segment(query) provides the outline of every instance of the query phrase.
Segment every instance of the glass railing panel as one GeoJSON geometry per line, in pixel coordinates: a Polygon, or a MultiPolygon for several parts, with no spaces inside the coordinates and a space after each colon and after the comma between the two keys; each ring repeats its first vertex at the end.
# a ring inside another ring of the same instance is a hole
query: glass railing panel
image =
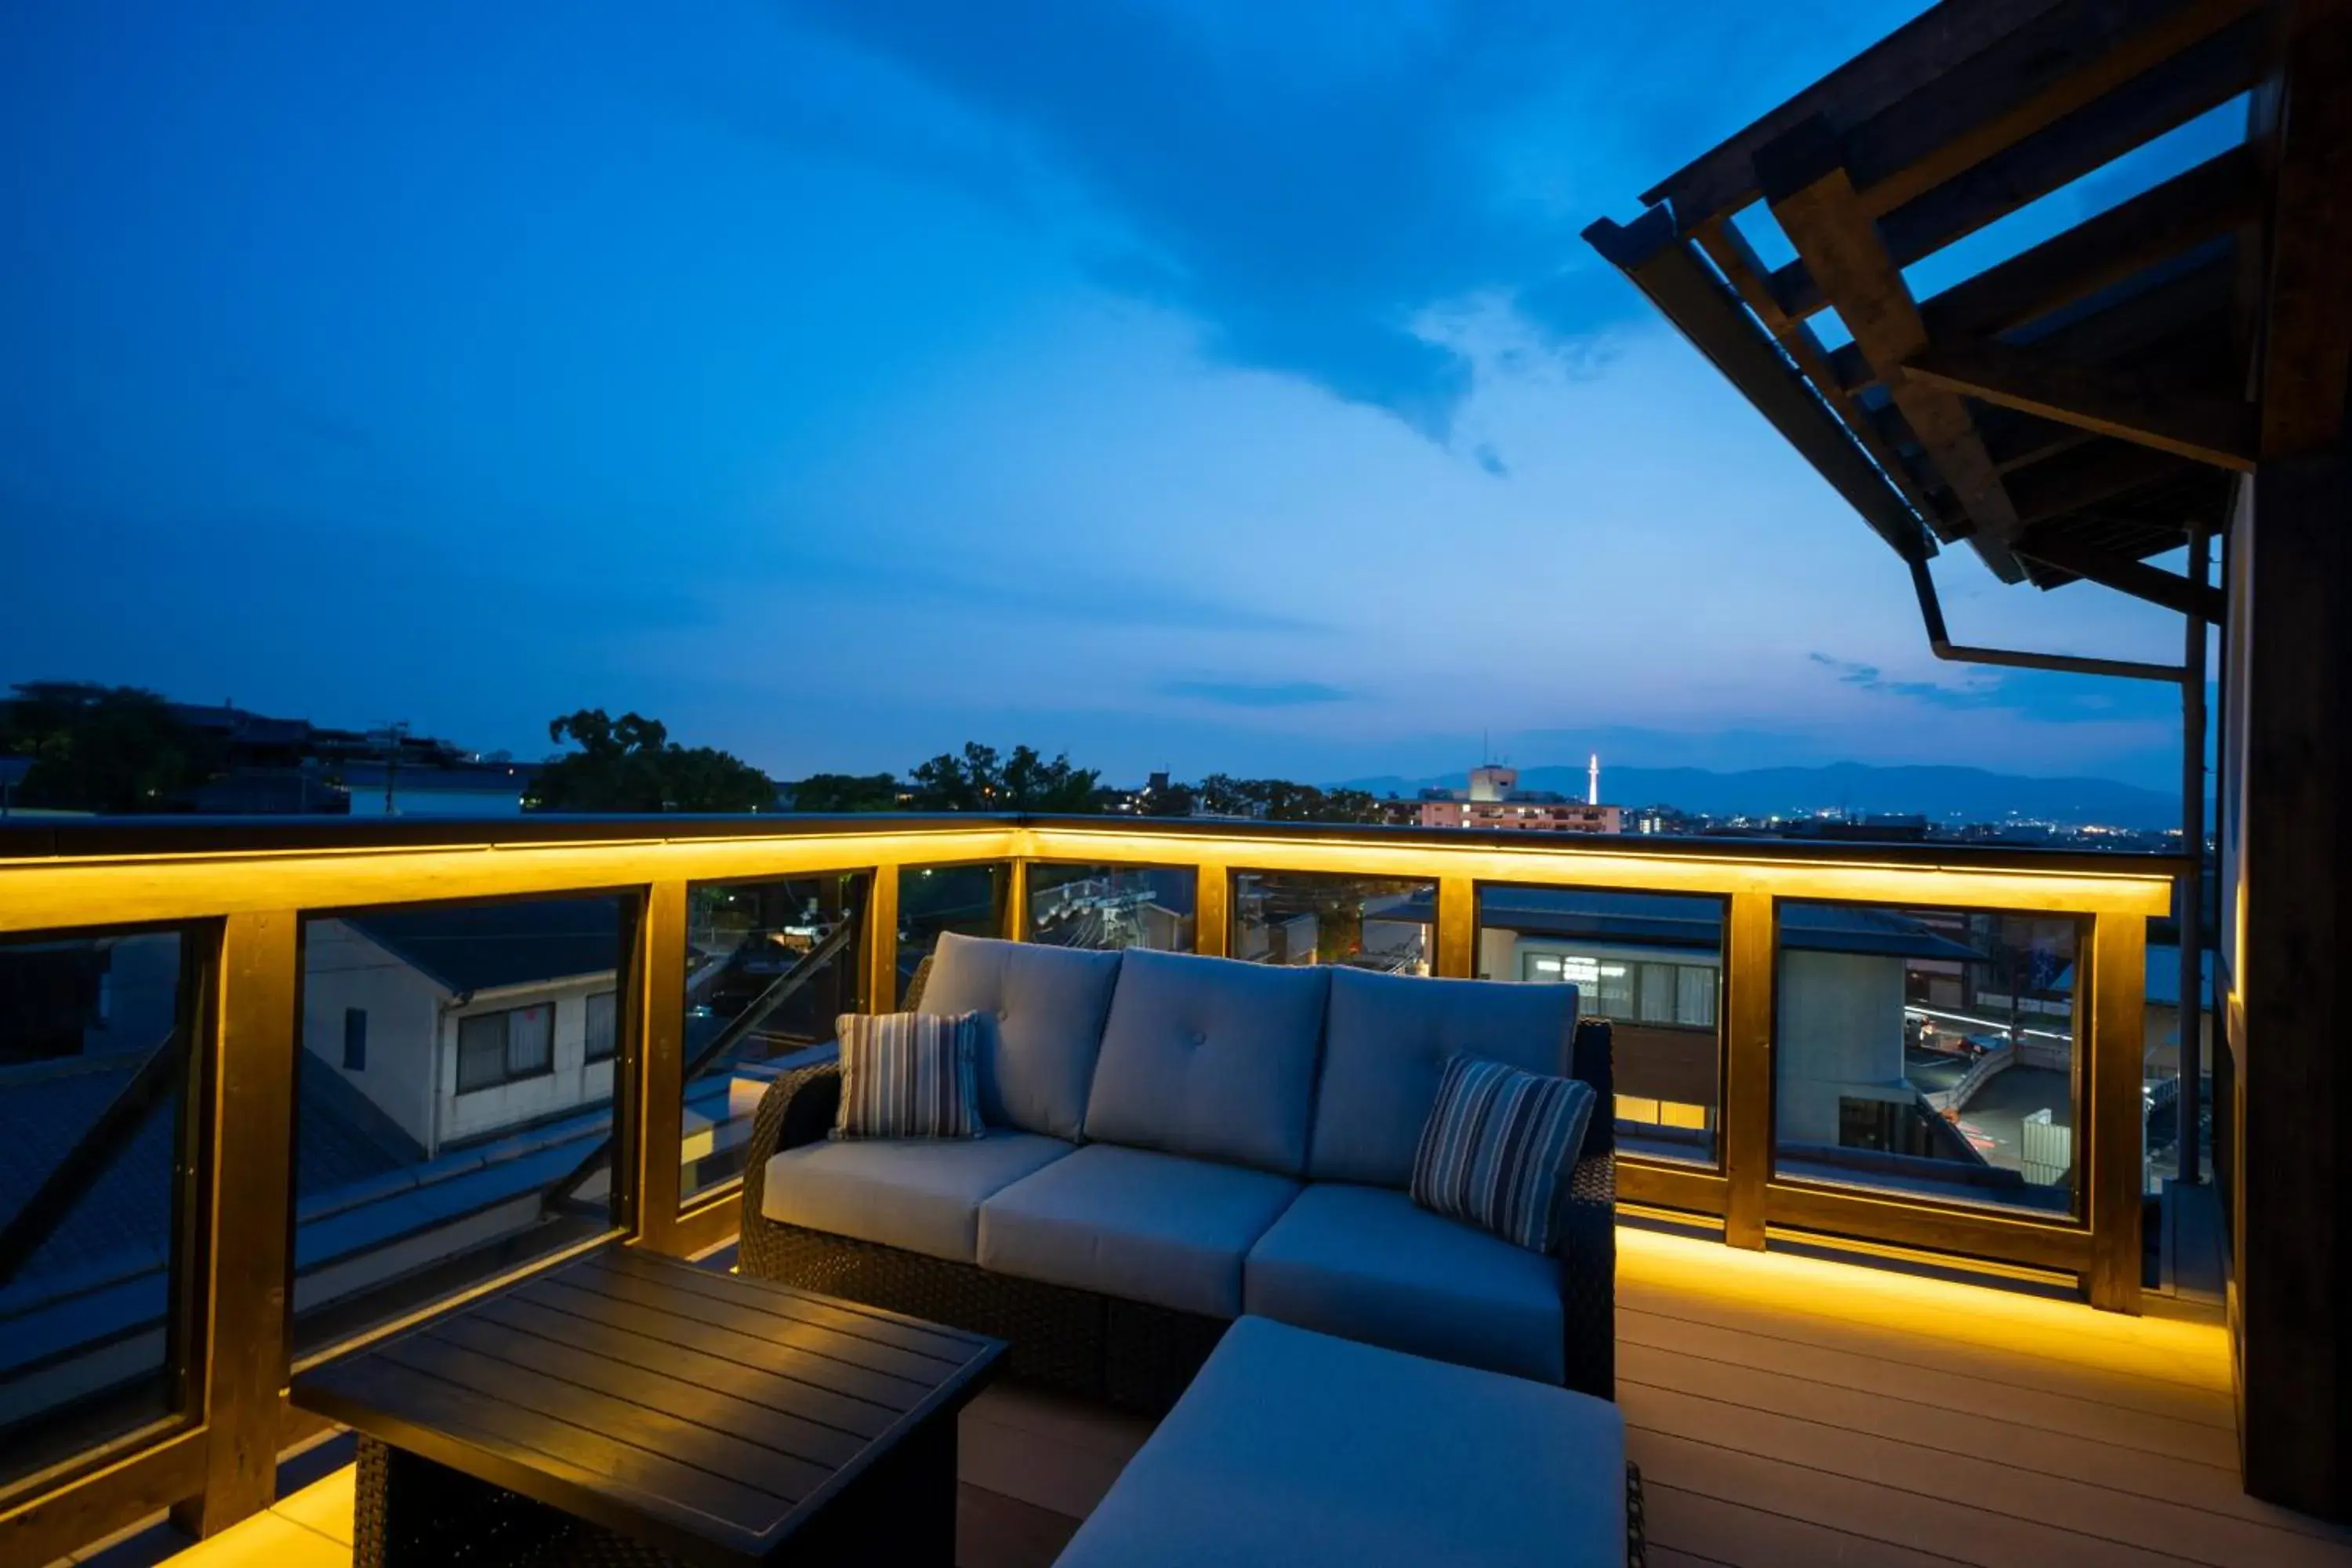
{"type": "Polygon", "coordinates": [[[919,964],[934,951],[943,932],[994,938],[1006,937],[1007,903],[1011,884],[1011,867],[1003,861],[944,866],[904,867],[898,869],[898,995],[892,1002],[901,1001],[919,964]]]}
{"type": "Polygon", "coordinates": [[[1195,952],[1195,903],[1198,878],[1193,868],[1034,862],[1026,867],[1028,928],[1024,940],[1055,945],[1111,950],[1135,947],[1178,952],[1195,952]]]}
{"type": "Polygon", "coordinates": [[[861,987],[863,911],[870,893],[871,873],[860,872],[752,882],[695,885],[688,891],[681,1107],[681,1202],[688,1203],[741,1174],[752,1118],[768,1086],[793,1067],[815,1058],[835,1036],[838,1015],[865,1010],[861,987]]]}
{"type": "Polygon", "coordinates": [[[1359,877],[1345,874],[1239,871],[1233,874],[1229,955],[1248,962],[1284,964],[1336,963],[1388,973],[1427,975],[1433,961],[1435,881],[1359,877]]]}
{"type": "Polygon", "coordinates": [[[1826,903],[1782,903],[1778,911],[1775,1066],[1776,1174],[1937,1199],[2067,1215],[2077,1209],[2082,1089],[2074,976],[2077,957],[2087,949],[2085,922],[2065,916],[1826,903]]]}
{"type": "Polygon", "coordinates": [[[1714,1165],[1720,1121],[1722,960],[1725,903],[1712,897],[1551,887],[1488,886],[1479,889],[1475,973],[1489,980],[1576,985],[1580,1016],[1611,1022],[1617,1143],[1628,1154],[1714,1165]]]}
{"type": "Polygon", "coordinates": [[[178,1342],[175,1304],[181,1300],[192,1066],[190,945],[174,931],[0,939],[0,1485],[182,1413],[187,1348],[178,1342]]]}
{"type": "Polygon", "coordinates": [[[613,1146],[621,1009],[617,1005],[631,911],[614,897],[581,897],[350,911],[306,919],[302,935],[301,1044],[296,1078],[293,1344],[301,1358],[615,1226],[613,1146]]]}

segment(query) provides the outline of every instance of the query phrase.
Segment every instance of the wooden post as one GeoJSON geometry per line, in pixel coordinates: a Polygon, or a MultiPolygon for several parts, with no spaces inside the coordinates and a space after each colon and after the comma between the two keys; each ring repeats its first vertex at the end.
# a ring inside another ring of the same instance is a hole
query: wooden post
{"type": "Polygon", "coordinates": [[[1023,942],[1029,940],[1030,872],[1034,863],[1029,859],[1017,858],[1008,861],[1004,936],[1013,941],[1023,942]]]}
{"type": "Polygon", "coordinates": [[[1196,865],[1195,950],[1203,956],[1230,956],[1231,868],[1222,862],[1203,861],[1196,865]]]}
{"type": "Polygon", "coordinates": [[[2090,1303],[2102,1310],[2137,1314],[2141,1289],[2143,1205],[2142,1137],[2146,921],[2135,915],[2102,914],[2092,924],[2087,1070],[2080,1075],[2088,1116],[2087,1151],[2077,1158],[2086,1186],[2092,1251],[2086,1286],[2090,1303]]]}
{"type": "Polygon", "coordinates": [[[173,1509],[175,1522],[191,1533],[206,1538],[274,1503],[281,1395],[287,1381],[294,1079],[299,1047],[297,1003],[300,917],[293,910],[229,915],[221,928],[216,1010],[211,1022],[215,1108],[205,1150],[212,1174],[206,1250],[208,1290],[200,1380],[206,1427],[202,1493],[173,1509]]]}
{"type": "Polygon", "coordinates": [[[1438,879],[1434,939],[1433,973],[1442,977],[1468,978],[1475,976],[1476,930],[1476,900],[1475,882],[1466,876],[1444,876],[1438,879]]]}
{"type": "Polygon", "coordinates": [[[864,954],[864,1007],[869,1013],[887,1014],[898,1008],[898,940],[900,868],[893,864],[877,867],[872,874],[862,947],[864,954]]]}
{"type": "Polygon", "coordinates": [[[1720,1152],[1727,1183],[1724,1213],[1726,1243],[1756,1250],[1765,1247],[1766,1192],[1773,1162],[1775,929],[1774,901],[1769,894],[1744,892],[1731,895],[1725,929],[1723,1032],[1724,1073],[1720,1152]]]}
{"type": "Polygon", "coordinates": [[[625,1165],[635,1165],[635,1227],[639,1245],[656,1252],[677,1252],[681,1240],[677,1234],[682,1188],[682,1106],[688,887],[683,881],[664,881],[646,889],[631,954],[636,1016],[635,1101],[631,1120],[640,1131],[634,1154],[622,1133],[625,1123],[616,1119],[614,1168],[616,1182],[625,1165]]]}

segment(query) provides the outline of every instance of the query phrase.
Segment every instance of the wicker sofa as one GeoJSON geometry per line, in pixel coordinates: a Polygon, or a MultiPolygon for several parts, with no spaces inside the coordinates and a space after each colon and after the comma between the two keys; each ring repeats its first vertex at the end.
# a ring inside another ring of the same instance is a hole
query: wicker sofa
{"type": "Polygon", "coordinates": [[[1343,1338],[1613,1397],[1613,1166],[1608,1026],[1577,1019],[1574,988],[1402,977],[1340,969],[1273,967],[1143,951],[1102,952],[947,936],[907,1005],[913,1010],[986,1016],[980,1089],[987,1137],[955,1141],[830,1142],[840,1081],[832,1063],[795,1070],[771,1086],[757,1112],[745,1173],[740,1265],[744,1271],[1004,1338],[1013,1374],[1157,1415],[1172,1405],[1234,1321],[1246,1312],[1343,1338]],[[1407,1195],[1412,1152],[1445,1058],[1461,1050],[1585,1079],[1600,1096],[1549,1258],[1418,1209],[1407,1195]]]}

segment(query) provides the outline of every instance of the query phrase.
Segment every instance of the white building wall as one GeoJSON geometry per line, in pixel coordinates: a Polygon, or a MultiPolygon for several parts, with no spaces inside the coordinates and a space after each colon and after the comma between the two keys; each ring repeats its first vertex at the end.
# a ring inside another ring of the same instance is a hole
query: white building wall
{"type": "Polygon", "coordinates": [[[1781,952],[1778,993],[1776,1107],[1778,1136],[1783,1142],[1837,1144],[1840,1098],[1908,1099],[1903,1057],[1904,962],[1895,957],[1787,949],[1781,952]]]}
{"type": "Polygon", "coordinates": [[[114,939],[109,945],[95,1015],[84,1028],[83,1051],[87,1056],[156,1049],[176,1026],[181,938],[170,933],[146,933],[114,939]]]}
{"type": "Polygon", "coordinates": [[[464,1006],[448,1010],[440,1020],[440,1127],[444,1142],[462,1141],[566,1111],[612,1097],[614,1065],[611,1058],[592,1065],[585,1061],[586,999],[591,994],[614,990],[615,974],[609,973],[475,994],[464,1006]],[[462,1094],[457,1093],[459,1020],[467,1016],[533,1005],[551,1000],[554,1003],[552,1072],[462,1094]]]}
{"type": "Polygon", "coordinates": [[[430,1154],[438,1151],[435,1113],[441,1007],[447,993],[416,969],[340,920],[325,919],[310,921],[304,937],[303,1044],[315,1057],[360,1089],[430,1154]],[[365,1070],[347,1073],[342,1067],[345,1010],[359,1007],[368,1014],[365,1070]]]}

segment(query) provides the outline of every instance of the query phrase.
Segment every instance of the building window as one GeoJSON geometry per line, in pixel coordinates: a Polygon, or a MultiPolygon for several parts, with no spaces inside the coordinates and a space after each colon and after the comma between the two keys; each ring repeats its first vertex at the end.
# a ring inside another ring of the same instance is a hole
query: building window
{"type": "Polygon", "coordinates": [[[592,1063],[612,1059],[616,1053],[615,1005],[616,994],[614,991],[590,994],[585,999],[585,1062],[592,1063]]]}
{"type": "Polygon", "coordinates": [[[342,1067],[345,1071],[357,1072],[366,1069],[367,1031],[367,1014],[363,1008],[348,1007],[343,1011],[342,1067]]]}
{"type": "Polygon", "coordinates": [[[1713,1028],[1718,972],[1712,966],[1654,961],[1615,960],[1571,953],[1528,953],[1522,956],[1522,980],[1573,984],[1580,987],[1580,1010],[1585,1015],[1624,1022],[1713,1028]]]}
{"type": "Polygon", "coordinates": [[[460,1019],[457,1092],[465,1093],[552,1071],[552,1003],[467,1016],[460,1019]]]}

